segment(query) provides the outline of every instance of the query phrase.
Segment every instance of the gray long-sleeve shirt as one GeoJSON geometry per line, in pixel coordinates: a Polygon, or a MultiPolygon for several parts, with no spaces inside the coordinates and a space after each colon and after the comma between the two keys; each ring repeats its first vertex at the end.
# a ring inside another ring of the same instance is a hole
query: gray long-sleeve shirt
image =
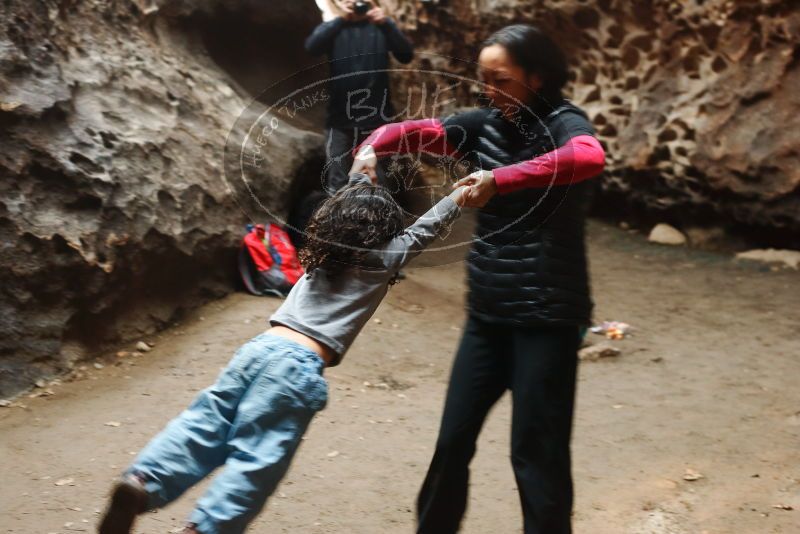
{"type": "Polygon", "coordinates": [[[375,268],[350,267],[330,280],[323,268],[319,268],[311,275],[304,275],[292,289],[285,301],[270,319],[271,325],[283,325],[310,337],[334,350],[337,356],[331,365],[338,365],[348,349],[387,293],[389,282],[394,275],[438,236],[448,229],[450,224],[460,215],[460,207],[449,197],[445,197],[404,231],[381,248],[371,254],[375,268]]]}

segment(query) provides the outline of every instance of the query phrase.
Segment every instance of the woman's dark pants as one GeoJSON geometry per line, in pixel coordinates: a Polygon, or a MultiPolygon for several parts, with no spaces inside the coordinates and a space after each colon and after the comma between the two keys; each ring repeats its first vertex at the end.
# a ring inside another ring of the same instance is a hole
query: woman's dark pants
{"type": "Polygon", "coordinates": [[[507,389],[511,389],[513,405],[511,445],[511,458],[522,507],[525,534],[567,534],[571,532],[571,513],[573,497],[570,455],[570,440],[576,381],[577,355],[579,340],[578,326],[516,327],[490,323],[469,317],[454,363],[435,453],[419,495],[417,506],[419,534],[447,534],[456,532],[466,508],[469,477],[469,465],[476,449],[476,441],[488,411],[507,389]]]}

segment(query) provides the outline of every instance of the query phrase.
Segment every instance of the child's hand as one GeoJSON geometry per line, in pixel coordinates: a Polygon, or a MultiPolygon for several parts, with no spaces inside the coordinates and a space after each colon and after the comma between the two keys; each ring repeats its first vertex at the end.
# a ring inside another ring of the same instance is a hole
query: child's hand
{"type": "Polygon", "coordinates": [[[472,188],[471,186],[461,186],[463,187],[458,187],[449,195],[452,200],[460,207],[467,205],[472,188]]]}
{"type": "Polygon", "coordinates": [[[377,158],[374,149],[371,145],[364,145],[356,155],[352,166],[348,174],[361,173],[369,175],[373,182],[373,184],[377,182],[377,174],[376,170],[377,164],[377,158]]]}

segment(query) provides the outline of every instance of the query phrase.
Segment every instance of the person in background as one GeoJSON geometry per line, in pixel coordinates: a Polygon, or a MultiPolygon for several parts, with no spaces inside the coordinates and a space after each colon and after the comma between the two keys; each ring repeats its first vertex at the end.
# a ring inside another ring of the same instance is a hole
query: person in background
{"type": "MultiPolygon", "coordinates": [[[[326,144],[327,174],[324,189],[329,195],[347,184],[349,169],[353,162],[351,152],[360,143],[377,127],[397,119],[391,99],[388,73],[390,52],[400,63],[407,64],[413,59],[413,45],[400,30],[395,23],[375,1],[323,1],[323,14],[331,19],[319,24],[305,42],[306,51],[315,56],[327,54],[330,67],[329,94],[326,125],[326,144]]],[[[400,189],[400,185],[387,183],[384,171],[378,167],[379,182],[396,194],[400,189]]]]}

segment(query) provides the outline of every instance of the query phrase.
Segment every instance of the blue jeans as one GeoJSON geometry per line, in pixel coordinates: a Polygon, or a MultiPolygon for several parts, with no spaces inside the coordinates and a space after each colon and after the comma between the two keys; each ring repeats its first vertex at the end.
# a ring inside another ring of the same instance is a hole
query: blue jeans
{"type": "Polygon", "coordinates": [[[262,508],[286,472],[302,436],[315,413],[326,406],[328,385],[322,376],[324,362],[316,353],[292,341],[268,334],[261,334],[242,346],[214,384],[199,394],[192,404],[146,446],[126,472],[141,477],[150,497],[149,508],[163,507],[224,463],[224,468],[214,479],[188,520],[203,534],[226,534],[241,533],[262,508]]]}

